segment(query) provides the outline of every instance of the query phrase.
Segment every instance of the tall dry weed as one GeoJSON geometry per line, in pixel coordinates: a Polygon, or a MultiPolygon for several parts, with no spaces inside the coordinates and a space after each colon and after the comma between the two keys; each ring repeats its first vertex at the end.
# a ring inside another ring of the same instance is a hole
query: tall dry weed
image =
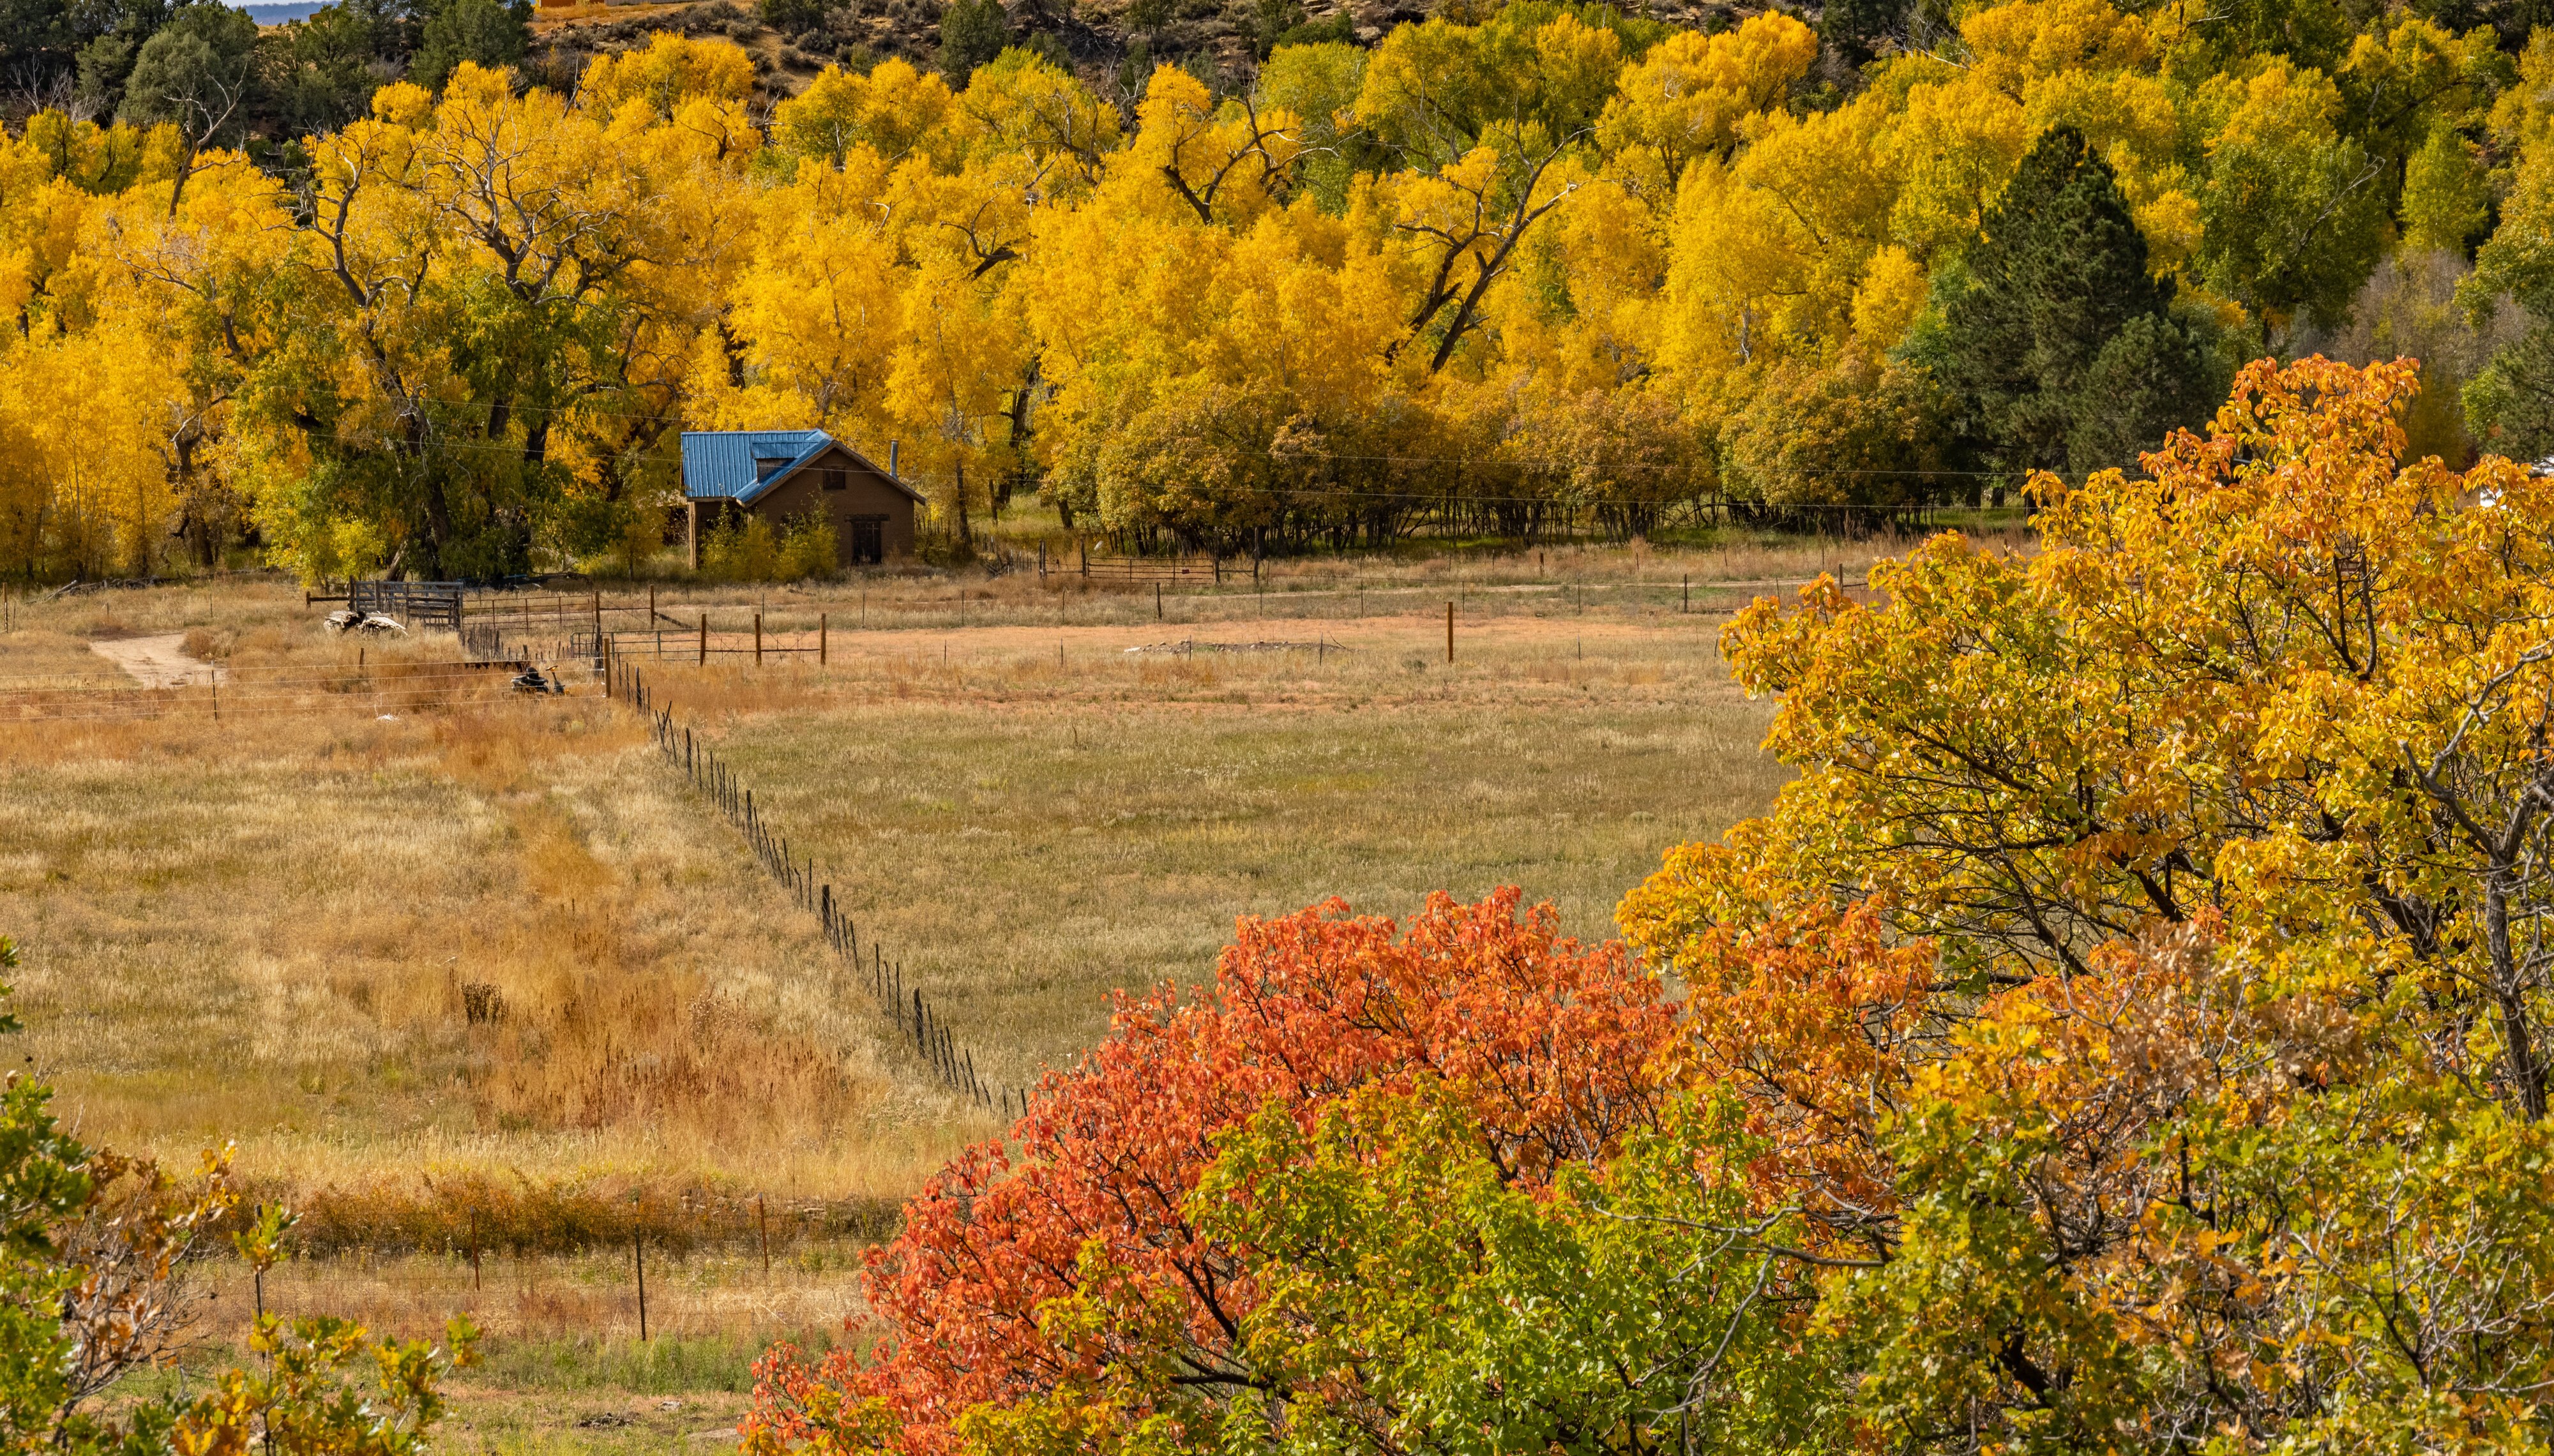
{"type": "Polygon", "coordinates": [[[470,1170],[398,1176],[307,1188],[273,1182],[252,1183],[244,1192],[290,1199],[297,1216],[291,1247],[311,1257],[412,1253],[545,1258],[627,1246],[641,1238],[649,1248],[678,1256],[706,1249],[766,1248],[783,1260],[819,1246],[871,1243],[893,1232],[899,1204],[885,1197],[767,1197],[732,1184],[609,1174],[573,1178],[530,1179],[500,1172],[470,1170]]]}
{"type": "Polygon", "coordinates": [[[438,1217],[445,1198],[406,1169],[580,1187],[617,1178],[658,1202],[673,1189],[715,1187],[831,1200],[892,1196],[982,1124],[905,1071],[880,1014],[833,979],[812,920],[802,925],[728,831],[660,772],[630,714],[598,699],[539,699],[382,721],[353,703],[277,722],[93,724],[0,738],[0,919],[31,949],[23,1001],[38,1054],[90,1136],[178,1158],[237,1134],[245,1174],[315,1204],[372,1209],[338,1221],[370,1230],[438,1217]]]}

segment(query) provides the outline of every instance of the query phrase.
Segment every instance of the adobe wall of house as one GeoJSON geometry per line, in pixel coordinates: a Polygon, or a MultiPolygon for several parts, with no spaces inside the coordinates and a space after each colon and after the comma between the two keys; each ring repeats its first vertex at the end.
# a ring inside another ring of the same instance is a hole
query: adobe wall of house
{"type": "Polygon", "coordinates": [[[856,517],[880,516],[883,556],[890,561],[912,557],[915,546],[915,503],[880,472],[863,465],[847,453],[835,449],[809,462],[749,507],[778,529],[815,507],[832,517],[842,564],[854,565],[856,517]],[[837,468],[846,472],[846,488],[840,491],[823,490],[825,471],[837,468]]]}

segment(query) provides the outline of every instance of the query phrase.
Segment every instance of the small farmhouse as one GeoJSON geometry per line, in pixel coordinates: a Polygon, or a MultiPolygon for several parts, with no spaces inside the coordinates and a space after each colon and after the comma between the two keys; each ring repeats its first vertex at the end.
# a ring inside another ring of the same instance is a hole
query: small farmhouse
{"type": "Polygon", "coordinates": [[[916,508],[925,499],[894,476],[821,430],[684,432],[681,438],[682,477],[687,505],[687,547],[690,566],[699,568],[704,533],[733,511],[763,517],[775,529],[814,510],[832,518],[843,566],[871,564],[911,556],[915,542],[916,508]]]}

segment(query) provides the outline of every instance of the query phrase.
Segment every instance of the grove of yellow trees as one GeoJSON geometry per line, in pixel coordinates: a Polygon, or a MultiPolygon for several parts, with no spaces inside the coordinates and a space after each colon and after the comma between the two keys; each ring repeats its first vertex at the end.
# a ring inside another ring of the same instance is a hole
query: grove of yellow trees
{"type": "Polygon", "coordinates": [[[1233,94],[1164,64],[1129,114],[1036,53],[1012,50],[956,89],[898,59],[822,77],[762,115],[742,49],[673,35],[591,64],[570,96],[465,62],[437,90],[391,83],[358,121],[303,141],[274,169],[156,131],[40,113],[0,145],[0,295],[17,327],[0,340],[0,571],[39,577],[149,572],[250,546],[304,574],[501,575],[539,561],[648,551],[662,538],[683,428],[818,426],[880,456],[891,439],[950,536],[1032,491],[1075,526],[1224,551],[1388,542],[1424,518],[1513,535],[1567,521],[1635,534],[1709,497],[1768,510],[1883,513],[1993,489],[2034,468],[2081,476],[2203,419],[2242,360],[2367,331],[2373,278],[2443,257],[2475,378],[2431,370],[2429,449],[2554,447],[2554,347],[2528,325],[2554,274],[2554,37],[2513,55],[2490,29],[2459,34],[2409,11],[2356,19],[2309,4],[2233,24],[2182,1],[2127,12],[2104,0],[2021,0],[1959,12],[1952,29],[1851,69],[1802,22],[1771,12],[1709,35],[1554,0],[1518,0],[1475,25],[1438,17],[1375,43],[1283,46],[1233,94]]]}

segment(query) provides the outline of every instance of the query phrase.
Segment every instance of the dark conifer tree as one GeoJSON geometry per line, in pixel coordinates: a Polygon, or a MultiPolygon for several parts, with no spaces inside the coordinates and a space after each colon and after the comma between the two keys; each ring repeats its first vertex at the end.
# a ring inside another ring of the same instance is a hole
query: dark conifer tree
{"type": "Polygon", "coordinates": [[[954,0],[943,12],[940,29],[940,65],[952,89],[964,90],[976,69],[994,60],[1011,42],[1010,20],[1001,0],[954,0]]]}
{"type": "Polygon", "coordinates": [[[2045,469],[2077,475],[2109,465],[2134,466],[2137,450],[2153,448],[2170,428],[2199,422],[2218,393],[2214,353],[2203,326],[2174,316],[2172,284],[2148,275],[2147,246],[2109,168],[2072,128],[2059,127],[2039,137],[1984,225],[1982,239],[1967,257],[1965,285],[1955,284],[1920,355],[1957,400],[1964,453],[1992,469],[2045,469]]]}
{"type": "Polygon", "coordinates": [[[1827,0],[1820,13],[1817,29],[1824,45],[1839,58],[1852,67],[1865,64],[1881,53],[1884,43],[1905,28],[1911,6],[1908,0],[1827,0]]]}

